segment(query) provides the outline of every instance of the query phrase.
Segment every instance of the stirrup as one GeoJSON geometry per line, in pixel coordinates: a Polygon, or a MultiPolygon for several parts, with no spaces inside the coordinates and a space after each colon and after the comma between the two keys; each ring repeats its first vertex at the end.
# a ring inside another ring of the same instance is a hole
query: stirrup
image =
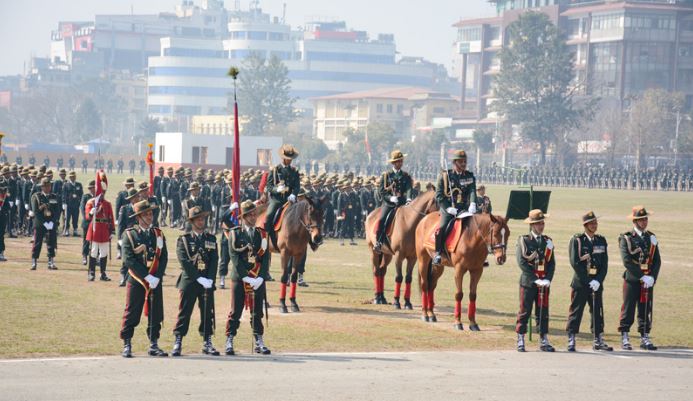
{"type": "Polygon", "coordinates": [[[440,265],[442,262],[442,257],[441,252],[436,252],[432,260],[432,263],[435,265],[440,265]]]}

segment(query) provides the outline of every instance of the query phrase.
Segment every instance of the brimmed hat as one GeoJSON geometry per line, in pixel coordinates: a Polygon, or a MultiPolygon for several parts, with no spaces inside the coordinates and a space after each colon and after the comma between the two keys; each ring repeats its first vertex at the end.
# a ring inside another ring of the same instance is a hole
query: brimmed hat
{"type": "Polygon", "coordinates": [[[390,155],[390,159],[388,161],[389,163],[393,163],[397,161],[402,160],[407,156],[407,154],[403,154],[400,150],[394,150],[396,151],[392,151],[390,155]]]}
{"type": "Polygon", "coordinates": [[[125,185],[135,185],[135,181],[133,177],[129,177],[122,183],[125,185]]]}
{"type": "Polygon", "coordinates": [[[481,190],[485,190],[486,189],[485,185],[481,184],[483,185],[479,185],[477,188],[477,191],[481,190]]]}
{"type": "Polygon", "coordinates": [[[171,166],[170,166],[165,170],[168,172],[174,172],[174,168],[171,166]]]}
{"type": "Polygon", "coordinates": [[[131,188],[127,190],[126,200],[128,200],[129,201],[136,197],[139,193],[139,190],[135,188],[131,188]]]}
{"type": "Polygon", "coordinates": [[[95,188],[95,180],[91,180],[90,182],[89,180],[88,187],[86,188],[90,189],[95,188]]]}
{"type": "Polygon", "coordinates": [[[142,181],[138,183],[137,186],[139,192],[150,189],[149,188],[149,183],[145,181],[142,181]]]}
{"type": "Polygon", "coordinates": [[[50,185],[51,183],[51,179],[49,177],[45,177],[41,179],[40,184],[42,186],[46,185],[50,185]]]}
{"type": "Polygon", "coordinates": [[[7,166],[3,167],[2,168],[0,171],[0,174],[9,174],[10,172],[10,168],[7,166]]]}
{"type": "Polygon", "coordinates": [[[158,169],[159,172],[163,172],[165,170],[163,166],[159,166],[158,169]]]}
{"type": "Polygon", "coordinates": [[[68,175],[70,177],[76,177],[76,172],[74,171],[70,171],[68,175]]]}
{"type": "Polygon", "coordinates": [[[528,218],[524,219],[524,223],[531,224],[533,224],[541,222],[550,216],[548,214],[544,214],[540,209],[534,209],[529,212],[528,218]]]}
{"type": "Polygon", "coordinates": [[[588,212],[582,216],[582,221],[583,225],[584,225],[593,221],[596,221],[598,217],[597,217],[593,211],[590,211],[588,212]]]}
{"type": "Polygon", "coordinates": [[[454,151],[452,160],[455,161],[455,160],[466,159],[467,157],[466,152],[463,150],[457,150],[455,151],[454,151]]]}
{"type": "Polygon", "coordinates": [[[279,155],[284,159],[288,159],[292,160],[298,157],[299,153],[298,152],[294,146],[289,144],[284,144],[279,150],[279,155]]]}
{"type": "Polygon", "coordinates": [[[249,200],[246,200],[241,203],[240,207],[241,213],[241,217],[252,211],[253,211],[257,208],[256,207],[255,203],[249,200]]]}
{"type": "Polygon", "coordinates": [[[158,208],[159,207],[155,204],[151,204],[148,200],[143,200],[134,204],[133,209],[135,213],[130,216],[130,218],[133,218],[141,214],[158,208]]]}
{"type": "Polygon", "coordinates": [[[59,175],[67,174],[67,170],[63,168],[62,167],[59,171],[59,175]]]}
{"type": "Polygon", "coordinates": [[[647,218],[649,217],[651,213],[648,213],[644,206],[640,205],[632,207],[632,212],[630,216],[628,216],[629,219],[634,221],[640,219],[647,218]]]}
{"type": "Polygon", "coordinates": [[[196,182],[192,182],[187,190],[189,192],[195,190],[199,190],[200,188],[200,187],[199,183],[195,181],[196,182]]]}
{"type": "Polygon", "coordinates": [[[188,211],[188,214],[187,219],[190,221],[195,219],[199,217],[205,217],[209,215],[211,213],[208,211],[203,211],[201,207],[197,206],[195,206],[188,211]]]}

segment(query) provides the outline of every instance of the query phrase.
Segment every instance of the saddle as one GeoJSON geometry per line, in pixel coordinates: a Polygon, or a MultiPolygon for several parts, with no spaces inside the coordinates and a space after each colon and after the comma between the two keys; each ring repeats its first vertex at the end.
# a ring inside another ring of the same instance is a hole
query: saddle
{"type": "MultiPolygon", "coordinates": [[[[455,252],[461,236],[465,229],[464,222],[466,218],[458,218],[451,220],[445,230],[445,249],[449,255],[455,252]]],[[[424,247],[432,253],[435,253],[435,239],[440,227],[434,226],[429,231],[424,238],[424,247]]]]}
{"type": "Polygon", "coordinates": [[[277,212],[274,217],[273,228],[275,232],[279,232],[281,227],[284,216],[288,208],[290,202],[286,202],[277,212]]]}
{"type": "MultiPolygon", "coordinates": [[[[385,231],[384,229],[385,239],[389,245],[390,242],[390,238],[392,234],[394,226],[393,222],[399,209],[399,208],[389,211],[385,218],[385,231]]],[[[373,236],[376,237],[379,229],[380,221],[379,219],[373,226],[373,236]]]]}

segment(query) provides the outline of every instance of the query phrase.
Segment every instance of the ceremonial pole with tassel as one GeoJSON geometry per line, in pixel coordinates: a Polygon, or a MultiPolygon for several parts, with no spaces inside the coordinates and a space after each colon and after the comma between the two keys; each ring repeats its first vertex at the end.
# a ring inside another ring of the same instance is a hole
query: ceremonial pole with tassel
{"type": "Polygon", "coordinates": [[[154,186],[154,165],[153,148],[153,144],[149,143],[148,146],[149,150],[148,150],[146,158],[146,162],[149,166],[149,186],[148,195],[150,198],[153,197],[154,191],[153,184],[154,186]]]}
{"type": "MultiPolygon", "coordinates": [[[[239,69],[235,67],[231,67],[228,72],[228,75],[233,79],[234,121],[234,142],[233,151],[232,172],[233,198],[231,202],[239,202],[240,190],[240,166],[239,123],[236,84],[239,73],[239,69]]],[[[235,217],[239,217],[239,211],[237,208],[234,212],[235,217]]]]}

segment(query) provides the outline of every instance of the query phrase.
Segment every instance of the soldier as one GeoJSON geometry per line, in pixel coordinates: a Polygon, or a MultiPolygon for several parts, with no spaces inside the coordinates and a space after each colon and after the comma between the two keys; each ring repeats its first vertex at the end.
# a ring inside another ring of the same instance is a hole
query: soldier
{"type": "Polygon", "coordinates": [[[61,154],[56,161],[58,170],[63,168],[64,160],[61,154]]]}
{"type": "Polygon", "coordinates": [[[233,212],[239,208],[238,203],[233,201],[231,191],[232,179],[230,175],[226,180],[227,186],[228,200],[225,199],[220,219],[220,225],[222,229],[219,264],[220,288],[225,289],[225,278],[228,273],[228,266],[230,261],[228,247],[229,246],[230,230],[240,224],[233,212]]]}
{"type": "Polygon", "coordinates": [[[50,165],[50,160],[49,156],[46,155],[43,160],[43,164],[47,169],[50,165]]]}
{"type": "Polygon", "coordinates": [[[31,154],[29,158],[29,164],[32,165],[36,165],[36,159],[34,155],[35,154],[31,154]]]}
{"type": "MultiPolygon", "coordinates": [[[[116,216],[120,216],[120,209],[125,205],[129,203],[127,199],[129,190],[134,187],[135,181],[133,177],[128,177],[123,183],[125,189],[119,192],[116,199],[114,212],[116,216]]],[[[118,242],[117,249],[117,259],[120,260],[121,258],[121,246],[118,242]]]]}
{"type": "Polygon", "coordinates": [[[107,173],[111,174],[113,169],[114,164],[112,160],[112,159],[109,158],[107,161],[107,173]]]}
{"type": "Polygon", "coordinates": [[[144,174],[146,163],[144,160],[140,160],[139,165],[139,167],[140,175],[144,175],[144,174]]]}
{"type": "Polygon", "coordinates": [[[344,241],[346,238],[350,239],[350,245],[356,245],[354,238],[354,229],[353,225],[354,221],[354,207],[353,198],[350,194],[351,186],[347,181],[344,181],[339,184],[339,193],[337,203],[338,218],[340,229],[339,235],[340,239],[340,245],[344,247],[344,241]]]}
{"type": "Polygon", "coordinates": [[[265,190],[268,194],[269,198],[269,204],[266,213],[265,230],[276,245],[276,240],[274,230],[274,219],[276,214],[287,201],[292,203],[296,202],[296,197],[300,191],[300,180],[298,172],[295,168],[291,166],[291,162],[299,155],[298,151],[291,145],[284,145],[279,149],[279,154],[282,159],[282,163],[274,167],[269,173],[265,190]]]}
{"type": "Polygon", "coordinates": [[[115,231],[115,224],[112,206],[110,202],[106,200],[107,182],[105,174],[102,171],[99,176],[101,191],[100,196],[91,199],[86,202],[85,211],[85,216],[89,223],[87,230],[86,240],[89,241],[90,245],[88,272],[88,281],[94,281],[97,261],[100,268],[100,281],[112,281],[106,274],[106,267],[109,254],[110,241],[115,231]]]}
{"type": "Polygon", "coordinates": [[[373,249],[376,253],[380,253],[384,235],[386,228],[386,219],[390,212],[395,213],[395,209],[411,201],[411,190],[413,185],[413,181],[409,174],[401,170],[405,156],[400,150],[396,150],[391,153],[389,161],[393,166],[391,171],[384,172],[381,177],[379,187],[379,191],[382,201],[380,217],[376,234],[376,242],[373,249]]]}
{"type": "Polygon", "coordinates": [[[68,166],[71,171],[75,171],[74,170],[76,166],[76,161],[74,157],[74,156],[71,155],[68,162],[68,166]]]}
{"type": "Polygon", "coordinates": [[[81,164],[82,170],[81,170],[83,174],[86,174],[87,172],[88,164],[88,160],[87,162],[86,158],[83,158],[81,164]]]}
{"type": "Polygon", "coordinates": [[[257,215],[255,204],[251,201],[244,201],[241,206],[241,215],[242,225],[231,229],[229,241],[229,256],[233,268],[231,274],[231,286],[232,296],[231,306],[226,325],[226,342],[225,351],[226,355],[235,355],[233,342],[237,332],[244,306],[250,308],[250,321],[255,342],[255,353],[268,355],[272,352],[265,346],[263,338],[264,328],[262,321],[266,295],[266,282],[269,272],[270,254],[267,250],[268,244],[267,234],[260,228],[256,227],[257,215]]]}
{"type": "Polygon", "coordinates": [[[555,348],[548,341],[549,317],[549,289],[555,270],[555,259],[553,253],[554,246],[551,238],[543,234],[544,228],[544,221],[548,216],[537,208],[529,212],[528,218],[523,221],[530,225],[531,233],[518,238],[516,252],[518,265],[522,271],[520,279],[520,310],[517,316],[516,330],[517,336],[517,351],[525,352],[525,343],[524,336],[527,330],[527,324],[534,304],[535,310],[536,323],[541,339],[540,351],[554,352],[555,348]]]}
{"type": "Polygon", "coordinates": [[[10,208],[9,206],[9,202],[6,202],[7,197],[8,193],[7,181],[3,180],[0,180],[0,262],[8,261],[4,255],[5,247],[5,231],[7,227],[8,221],[8,216],[10,208]]]}
{"type": "Polygon", "coordinates": [[[123,263],[128,269],[127,295],[120,337],[125,342],[121,356],[128,358],[132,357],[132,348],[131,341],[135,328],[139,324],[143,308],[148,320],[147,334],[150,341],[148,355],[164,357],[169,355],[159,348],[158,344],[163,316],[163,294],[161,280],[165,273],[168,260],[168,256],[165,238],[160,229],[153,227],[153,216],[152,211],[157,205],[150,205],[148,201],[144,200],[135,204],[133,217],[137,219],[137,225],[127,230],[123,244],[123,263]]]}
{"type": "Polygon", "coordinates": [[[178,319],[173,331],[175,338],[172,356],[180,356],[182,351],[182,338],[187,334],[192,313],[196,302],[199,302],[200,314],[200,321],[199,332],[203,339],[202,353],[210,355],[218,356],[219,352],[214,348],[211,338],[213,331],[215,315],[214,310],[214,282],[216,275],[218,260],[216,237],[206,231],[206,219],[209,213],[197,205],[188,210],[188,220],[191,226],[191,232],[180,236],[177,242],[177,256],[182,268],[176,286],[180,291],[180,297],[178,319]]]}
{"type": "Polygon", "coordinates": [[[149,196],[149,191],[150,187],[148,182],[144,181],[140,181],[137,185],[139,200],[148,200],[151,205],[155,205],[158,207],[153,209],[153,216],[154,218],[153,223],[154,227],[159,227],[159,210],[160,206],[158,201],[155,196],[149,196]]]}
{"type": "Polygon", "coordinates": [[[17,165],[3,168],[3,172],[8,168],[8,174],[4,174],[5,183],[7,192],[5,196],[7,204],[7,212],[5,229],[9,234],[9,238],[16,238],[16,230],[18,210],[21,206],[18,200],[18,186],[17,165]]]}
{"type": "Polygon", "coordinates": [[[129,171],[130,175],[134,175],[135,173],[136,163],[134,159],[131,159],[129,162],[129,171]]]}
{"type": "Polygon", "coordinates": [[[74,237],[78,237],[77,228],[79,215],[80,203],[83,193],[82,184],[76,181],[76,171],[69,171],[68,180],[63,185],[62,200],[63,198],[63,206],[66,211],[64,234],[66,237],[70,235],[70,223],[71,223],[74,237]]]}
{"type": "Polygon", "coordinates": [[[638,330],[641,336],[640,348],[647,350],[658,350],[649,337],[652,324],[652,312],[654,292],[654,286],[657,280],[661,265],[661,261],[657,238],[653,233],[647,230],[649,215],[644,206],[634,206],[629,217],[633,224],[633,228],[619,236],[619,244],[621,256],[625,269],[624,275],[623,298],[619,327],[622,338],[622,348],[627,351],[632,349],[629,338],[629,332],[634,320],[636,306],[638,313],[638,330]]]}
{"type": "MultiPolygon", "coordinates": [[[[134,188],[129,188],[125,199],[128,203],[121,206],[117,215],[117,224],[116,222],[117,230],[117,244],[119,249],[122,249],[122,245],[124,240],[123,236],[126,230],[133,227],[137,222],[135,218],[131,217],[134,212],[134,204],[142,200],[139,191],[134,188]]],[[[127,267],[123,263],[120,270],[120,279],[119,286],[123,288],[126,284],[127,278],[127,267]]]]}
{"type": "Polygon", "coordinates": [[[50,178],[46,177],[41,180],[40,186],[41,191],[33,194],[31,198],[31,214],[34,218],[34,235],[32,249],[32,261],[31,270],[36,270],[38,257],[40,256],[41,248],[45,237],[47,238],[48,270],[57,270],[54,260],[57,243],[57,226],[60,213],[60,203],[57,196],[51,192],[51,182],[50,178]]]}
{"type": "MultiPolygon", "coordinates": [[[[193,209],[194,207],[198,207],[202,210],[204,210],[204,203],[200,196],[200,186],[198,182],[193,182],[188,189],[189,196],[183,201],[183,212],[186,216],[189,215],[189,211],[193,209]]],[[[187,221],[184,225],[184,229],[187,234],[192,230],[192,226],[191,222],[188,218],[187,221]]]]}
{"type": "Polygon", "coordinates": [[[484,194],[486,189],[484,185],[480,185],[477,187],[476,206],[476,212],[481,213],[492,214],[492,205],[489,197],[484,194]]]}
{"type": "MultiPolygon", "coordinates": [[[[58,198],[62,207],[58,221],[58,224],[62,216],[64,226],[66,224],[65,218],[66,216],[67,205],[64,198],[63,190],[63,186],[66,180],[66,175],[67,173],[65,169],[59,169],[59,179],[53,181],[52,191],[58,198]]],[[[58,227],[56,227],[56,234],[58,231],[58,227]]]]}
{"type": "Polygon", "coordinates": [[[436,235],[436,252],[432,262],[435,265],[439,265],[442,260],[442,254],[447,233],[448,225],[451,220],[455,219],[458,213],[465,210],[472,214],[476,213],[476,180],[473,173],[466,169],[467,163],[467,157],[464,150],[456,150],[452,160],[453,168],[443,171],[439,176],[436,187],[436,198],[437,202],[440,207],[440,217],[439,228],[436,235]]]}
{"type": "Polygon", "coordinates": [[[91,180],[88,185],[88,192],[83,194],[80,201],[79,211],[82,218],[81,226],[82,230],[82,236],[83,240],[82,245],[82,264],[86,266],[88,262],[87,259],[89,255],[90,247],[89,241],[87,241],[86,237],[89,226],[90,221],[85,213],[86,211],[86,205],[88,201],[94,197],[95,189],[95,180],[91,180]]]}
{"type": "Polygon", "coordinates": [[[603,283],[607,274],[608,264],[607,241],[604,237],[596,233],[598,226],[597,216],[591,211],[582,216],[584,230],[583,234],[576,234],[571,238],[569,246],[569,259],[574,272],[571,284],[571,302],[566,330],[568,334],[568,352],[576,352],[576,335],[579,331],[585,304],[589,305],[592,318],[591,323],[591,330],[594,336],[593,350],[613,351],[612,347],[605,343],[603,337],[604,318],[603,309],[603,283]]]}
{"type": "MultiPolygon", "coordinates": [[[[166,196],[169,207],[169,212],[170,228],[177,228],[181,215],[181,194],[185,194],[181,189],[181,179],[183,174],[181,170],[177,170],[174,177],[171,178],[168,185],[166,196]]],[[[173,172],[172,167],[169,171],[173,172]]]]}
{"type": "Polygon", "coordinates": [[[123,157],[120,157],[117,162],[117,173],[119,174],[123,174],[124,162],[122,158],[123,157]]]}

